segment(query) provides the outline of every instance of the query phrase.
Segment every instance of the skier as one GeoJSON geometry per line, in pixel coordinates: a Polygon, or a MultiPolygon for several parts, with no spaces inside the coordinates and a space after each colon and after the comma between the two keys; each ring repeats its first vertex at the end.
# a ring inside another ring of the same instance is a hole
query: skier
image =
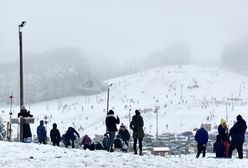
{"type": "Polygon", "coordinates": [[[54,122],[53,127],[50,131],[50,137],[54,147],[55,145],[60,146],[60,142],[61,138],[59,130],[57,128],[57,124],[55,123],[54,122]]]}
{"type": "Polygon", "coordinates": [[[237,121],[234,125],[230,130],[229,136],[231,136],[231,141],[228,152],[228,157],[231,158],[233,150],[237,149],[238,153],[238,158],[242,159],[243,157],[243,145],[245,138],[245,133],[247,128],[246,121],[241,117],[243,116],[239,115],[236,117],[237,121]]]}
{"type": "Polygon", "coordinates": [[[203,153],[203,157],[205,157],[206,151],[206,147],[208,140],[208,133],[204,128],[204,124],[201,124],[201,128],[198,130],[197,131],[195,137],[195,139],[197,143],[197,148],[198,152],[197,153],[196,158],[199,158],[199,156],[201,153],[201,152],[203,153]]]}
{"type": "MultiPolygon", "coordinates": [[[[30,127],[31,126],[27,123],[23,123],[23,137],[22,142],[26,142],[28,139],[29,137],[31,140],[32,135],[30,127]]],[[[33,117],[34,116],[30,114],[30,111],[27,111],[26,107],[23,105],[21,106],[21,110],[18,114],[18,118],[21,117],[27,117],[25,118],[29,117],[33,117]]]]}
{"type": "Polygon", "coordinates": [[[143,155],[142,148],[142,141],[144,137],[144,132],[143,128],[144,124],[142,116],[140,114],[139,110],[135,110],[135,114],[132,118],[132,121],[130,123],[130,127],[133,131],[134,144],[133,145],[134,154],[137,154],[137,149],[136,144],[137,146],[137,139],[139,142],[139,155],[143,155]]]}
{"type": "Polygon", "coordinates": [[[46,135],[46,130],[44,126],[44,121],[42,120],[41,119],[40,124],[37,128],[37,135],[39,143],[41,144],[43,144],[41,143],[46,144],[47,134],[46,135]]]}
{"type": "Polygon", "coordinates": [[[110,141],[109,147],[108,151],[111,152],[115,151],[113,150],[113,146],[114,142],[115,134],[118,130],[117,129],[116,124],[119,124],[120,122],[119,118],[117,115],[115,118],[114,113],[114,111],[113,110],[109,110],[108,114],[105,120],[106,125],[108,133],[109,133],[110,141]]]}
{"type": "Polygon", "coordinates": [[[65,134],[62,136],[62,138],[66,148],[70,145],[72,145],[72,148],[75,148],[75,146],[74,142],[76,139],[75,133],[79,139],[80,138],[79,134],[73,127],[69,127],[65,134]]]}
{"type": "Polygon", "coordinates": [[[216,156],[216,158],[224,158],[225,156],[224,151],[225,153],[225,148],[224,144],[221,139],[221,137],[222,136],[218,135],[216,137],[216,142],[214,144],[213,152],[215,152],[216,156]]]}
{"type": "Polygon", "coordinates": [[[228,157],[228,148],[230,141],[228,137],[228,128],[226,123],[224,119],[221,119],[220,124],[218,127],[218,133],[221,139],[221,140],[223,143],[225,147],[225,149],[224,153],[226,158],[228,157]]]}

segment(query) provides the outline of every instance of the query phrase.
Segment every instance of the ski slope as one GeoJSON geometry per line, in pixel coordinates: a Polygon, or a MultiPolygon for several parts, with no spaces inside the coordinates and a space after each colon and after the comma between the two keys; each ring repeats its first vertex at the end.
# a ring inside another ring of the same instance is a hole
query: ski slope
{"type": "MultiPolygon", "coordinates": [[[[145,132],[149,134],[155,135],[158,127],[158,135],[166,132],[177,133],[185,131],[189,131],[199,127],[203,123],[207,123],[211,124],[213,129],[218,124],[221,118],[227,119],[230,127],[232,126],[237,115],[241,114],[245,120],[248,120],[247,106],[248,98],[248,77],[217,67],[204,67],[191,65],[185,66],[166,66],[156,68],[130,75],[116,78],[106,81],[106,90],[109,83],[113,84],[110,89],[110,99],[109,108],[114,110],[124,124],[128,125],[131,118],[134,113],[135,109],[140,109],[145,123],[145,132]],[[158,113],[154,112],[157,106],[158,113]],[[158,115],[158,119],[156,122],[156,115],[158,115]]],[[[32,132],[36,136],[36,129],[40,122],[46,115],[48,119],[47,127],[48,131],[52,128],[52,124],[56,122],[61,133],[65,132],[68,126],[73,126],[78,130],[81,136],[87,134],[92,137],[98,134],[103,135],[105,132],[106,105],[107,91],[98,95],[70,97],[32,104],[26,104],[27,107],[35,117],[35,123],[31,125],[32,132]]],[[[7,122],[9,118],[9,105],[1,105],[2,115],[7,122]]],[[[20,107],[16,106],[13,109],[13,117],[16,117],[20,107]]],[[[14,125],[14,135],[16,135],[17,129],[14,125]]]]}

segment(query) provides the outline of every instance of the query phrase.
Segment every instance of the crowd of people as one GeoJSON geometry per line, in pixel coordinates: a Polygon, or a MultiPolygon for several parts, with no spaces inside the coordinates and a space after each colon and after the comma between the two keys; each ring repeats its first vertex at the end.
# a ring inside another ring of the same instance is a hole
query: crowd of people
{"type": "MultiPolygon", "coordinates": [[[[220,120],[220,123],[218,127],[218,134],[216,137],[216,141],[213,146],[213,151],[215,154],[217,159],[218,158],[232,158],[233,151],[236,149],[238,153],[238,158],[242,159],[243,157],[243,145],[245,138],[245,133],[247,128],[246,121],[241,117],[243,116],[239,115],[236,117],[236,121],[237,120],[231,129],[229,131],[225,120],[223,119],[220,120]]],[[[196,158],[198,158],[202,152],[202,156],[205,157],[206,153],[206,148],[208,141],[208,133],[204,127],[204,124],[202,124],[200,129],[196,132],[195,137],[195,139],[197,143],[197,153],[196,158]]]]}
{"type": "MultiPolygon", "coordinates": [[[[99,143],[95,144],[88,135],[84,135],[80,144],[85,149],[93,150],[98,149],[106,150],[110,152],[114,152],[114,150],[118,150],[127,152],[129,148],[130,134],[127,127],[122,123],[119,129],[117,129],[117,125],[120,124],[120,120],[118,116],[115,116],[113,110],[109,110],[107,116],[105,120],[106,126],[106,132],[103,137],[102,142],[97,142],[99,143]],[[116,134],[117,131],[117,136],[116,134]]],[[[75,140],[80,138],[79,134],[73,127],[69,127],[65,133],[62,137],[56,123],[53,123],[53,127],[50,131],[50,140],[54,146],[60,146],[61,141],[67,149],[68,145],[75,149],[75,140]]],[[[138,154],[137,151],[137,139],[139,142],[139,155],[142,155],[142,142],[144,135],[143,125],[144,125],[143,119],[140,114],[139,110],[136,110],[131,122],[130,123],[130,129],[132,129],[133,133],[134,142],[133,147],[134,154],[138,154]]],[[[47,144],[48,137],[47,136],[47,132],[42,119],[40,124],[37,128],[37,136],[39,144],[47,144]]],[[[28,123],[23,124],[23,142],[27,142],[27,139],[31,138],[32,134],[28,123]]],[[[33,117],[30,112],[26,110],[25,106],[22,106],[20,114],[18,112],[18,117],[22,116],[23,117],[33,117]]]]}
{"type": "MultiPolygon", "coordinates": [[[[96,150],[106,150],[110,152],[114,152],[116,150],[124,151],[127,152],[129,148],[130,134],[123,122],[118,130],[116,125],[120,124],[120,120],[117,114],[116,117],[113,110],[109,110],[107,116],[105,120],[106,128],[106,132],[103,137],[102,141],[95,144],[92,140],[88,135],[84,135],[80,144],[83,146],[83,149],[96,150]]],[[[234,150],[236,149],[238,153],[238,158],[243,159],[243,145],[245,138],[245,134],[247,127],[246,122],[240,114],[236,118],[237,121],[229,131],[225,120],[221,118],[218,128],[218,134],[216,137],[216,141],[213,146],[213,151],[216,155],[216,158],[231,158],[234,150]]],[[[135,110],[135,115],[133,116],[129,126],[133,133],[133,150],[134,154],[143,155],[142,148],[142,143],[144,136],[144,122],[139,110],[135,110]],[[138,150],[137,147],[137,142],[138,144],[138,150]]],[[[72,127],[68,128],[65,134],[61,135],[56,123],[54,123],[53,127],[50,131],[50,140],[54,146],[60,146],[60,142],[62,141],[65,147],[72,146],[70,147],[75,148],[75,140],[80,137],[79,133],[72,127]]],[[[208,142],[208,133],[206,129],[204,124],[201,124],[201,128],[197,130],[195,136],[195,140],[197,143],[197,151],[196,158],[200,158],[199,157],[202,152],[202,157],[206,157],[206,149],[208,142]]],[[[41,144],[46,144],[47,140],[47,135],[43,120],[41,120],[40,124],[37,128],[37,132],[38,142],[41,144]]],[[[29,124],[24,122],[23,127],[23,142],[26,142],[28,138],[32,136],[29,124]]],[[[27,109],[23,105],[19,114],[18,112],[18,117],[33,117],[27,109]]]]}

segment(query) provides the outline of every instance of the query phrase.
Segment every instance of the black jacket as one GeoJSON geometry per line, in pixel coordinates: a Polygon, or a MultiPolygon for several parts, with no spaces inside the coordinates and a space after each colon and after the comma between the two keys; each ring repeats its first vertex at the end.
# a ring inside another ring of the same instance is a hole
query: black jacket
{"type": "Polygon", "coordinates": [[[225,149],[224,144],[222,141],[217,141],[214,143],[214,147],[213,152],[217,153],[216,154],[216,157],[219,158],[224,158],[225,157],[224,152],[225,149]]]}
{"type": "Polygon", "coordinates": [[[224,127],[220,124],[218,127],[218,134],[219,134],[222,141],[228,141],[229,142],[230,141],[228,137],[228,129],[226,128],[222,128],[224,127]]]}
{"type": "Polygon", "coordinates": [[[127,129],[123,130],[120,129],[118,133],[119,137],[125,142],[129,141],[130,139],[130,135],[127,129]]]}
{"type": "Polygon", "coordinates": [[[245,120],[242,119],[242,120],[236,122],[232,128],[231,127],[229,135],[231,136],[231,141],[234,142],[239,143],[243,143],[245,138],[245,134],[247,127],[245,120]]]}
{"type": "Polygon", "coordinates": [[[130,127],[133,131],[133,138],[144,138],[144,129],[143,131],[144,122],[142,116],[138,115],[134,115],[132,118],[132,121],[130,123],[130,127]]]}
{"type": "MultiPolygon", "coordinates": [[[[30,125],[29,124],[25,124],[24,122],[23,127],[23,138],[24,138],[32,137],[31,128],[30,130],[30,125]]],[[[34,116],[30,114],[30,112],[25,109],[22,109],[18,114],[18,118],[22,116],[23,117],[32,117],[34,116]]]]}
{"type": "Polygon", "coordinates": [[[120,122],[119,118],[117,117],[116,119],[113,114],[111,114],[107,116],[105,120],[106,125],[107,129],[107,131],[111,132],[115,132],[119,130],[117,128],[116,125],[117,124],[121,123],[120,122]]]}
{"type": "Polygon", "coordinates": [[[59,142],[61,139],[60,133],[58,129],[56,128],[52,128],[54,129],[51,129],[50,133],[50,137],[52,142],[59,142]]]}
{"type": "Polygon", "coordinates": [[[78,138],[80,137],[78,132],[72,127],[69,127],[67,131],[66,130],[65,138],[68,140],[75,140],[76,138],[77,137],[73,134],[76,134],[78,138]]]}

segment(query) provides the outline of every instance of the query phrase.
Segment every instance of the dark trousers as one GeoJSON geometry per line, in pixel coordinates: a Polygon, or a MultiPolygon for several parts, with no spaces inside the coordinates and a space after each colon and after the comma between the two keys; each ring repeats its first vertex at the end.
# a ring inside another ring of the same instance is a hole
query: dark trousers
{"type": "Polygon", "coordinates": [[[197,144],[197,152],[198,150],[196,157],[197,158],[199,158],[200,154],[203,153],[203,157],[205,157],[206,151],[206,145],[204,144],[197,144]]]}
{"type": "Polygon", "coordinates": [[[139,140],[139,150],[142,151],[142,141],[143,139],[142,138],[136,139],[138,138],[134,138],[134,142],[133,147],[134,152],[137,153],[137,149],[136,144],[137,146],[137,140],[139,140]]]}
{"type": "Polygon", "coordinates": [[[46,140],[44,139],[39,139],[39,143],[42,144],[46,144],[46,140]]]}
{"type": "Polygon", "coordinates": [[[59,141],[55,141],[57,142],[53,141],[53,146],[60,146],[59,143],[59,141]]]}
{"type": "Polygon", "coordinates": [[[113,151],[113,147],[115,135],[115,132],[109,132],[109,136],[110,140],[109,147],[108,151],[112,151],[111,152],[113,151]]]}
{"type": "Polygon", "coordinates": [[[236,148],[238,152],[238,158],[242,159],[243,157],[243,143],[241,142],[234,142],[232,140],[230,146],[229,144],[228,153],[228,157],[231,158],[232,157],[232,153],[236,148]]]}
{"type": "Polygon", "coordinates": [[[73,149],[74,147],[75,149],[75,144],[74,143],[75,139],[71,139],[67,140],[67,142],[65,144],[66,149],[71,143],[73,149]]]}

